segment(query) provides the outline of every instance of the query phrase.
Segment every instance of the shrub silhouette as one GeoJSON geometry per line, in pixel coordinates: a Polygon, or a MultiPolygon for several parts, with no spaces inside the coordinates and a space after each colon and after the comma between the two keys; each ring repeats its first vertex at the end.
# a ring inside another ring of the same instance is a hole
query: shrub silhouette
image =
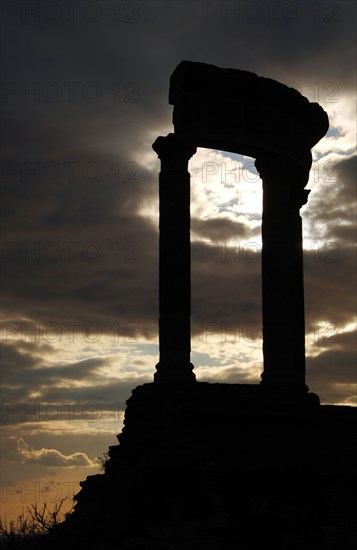
{"type": "Polygon", "coordinates": [[[73,503],[71,509],[67,512],[62,512],[63,503],[68,499],[64,498],[56,503],[52,511],[49,509],[47,501],[40,506],[37,502],[26,508],[28,513],[18,515],[16,521],[12,520],[8,523],[0,519],[0,548],[7,550],[26,550],[35,547],[40,537],[48,533],[51,529],[64,521],[73,511],[73,503]]]}
{"type": "Polygon", "coordinates": [[[101,472],[105,473],[106,471],[107,466],[110,459],[108,451],[104,452],[103,452],[102,456],[98,457],[97,458],[100,464],[100,468],[101,472]]]}

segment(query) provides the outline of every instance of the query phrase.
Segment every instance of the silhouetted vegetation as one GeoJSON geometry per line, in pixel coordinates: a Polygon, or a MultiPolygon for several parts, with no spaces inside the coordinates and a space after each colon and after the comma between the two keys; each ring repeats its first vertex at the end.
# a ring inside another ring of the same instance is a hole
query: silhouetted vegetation
{"type": "Polygon", "coordinates": [[[31,549],[35,547],[40,537],[48,533],[54,527],[61,523],[71,514],[73,506],[68,512],[64,513],[62,510],[66,498],[62,498],[54,507],[51,511],[46,502],[41,505],[35,503],[27,508],[27,512],[18,516],[16,520],[12,520],[8,522],[0,519],[0,548],[8,550],[16,549],[21,550],[31,549]]]}
{"type": "Polygon", "coordinates": [[[97,458],[100,463],[101,466],[100,467],[101,471],[105,473],[107,465],[110,459],[109,454],[108,452],[103,452],[102,456],[98,457],[97,458]]]}

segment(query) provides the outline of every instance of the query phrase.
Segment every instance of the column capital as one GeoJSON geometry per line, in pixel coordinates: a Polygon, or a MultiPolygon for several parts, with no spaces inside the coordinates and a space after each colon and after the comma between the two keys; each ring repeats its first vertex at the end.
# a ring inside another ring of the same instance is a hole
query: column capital
{"type": "Polygon", "coordinates": [[[186,162],[196,153],[197,149],[193,142],[185,138],[180,137],[173,133],[170,133],[166,136],[159,136],[152,145],[152,147],[162,161],[168,160],[172,161],[184,161],[186,162]]]}
{"type": "Polygon", "coordinates": [[[303,189],[308,182],[312,161],[311,151],[307,151],[304,156],[304,161],[300,163],[292,158],[274,153],[267,153],[261,154],[256,158],[255,163],[256,168],[259,174],[264,181],[269,181],[270,186],[276,182],[280,182],[283,180],[303,189]]]}
{"type": "Polygon", "coordinates": [[[268,200],[268,196],[276,196],[273,200],[275,206],[278,207],[283,205],[293,209],[300,209],[300,207],[307,203],[308,197],[310,190],[304,189],[309,177],[309,173],[312,161],[304,166],[296,163],[292,159],[274,154],[266,154],[256,158],[255,165],[259,174],[263,181],[263,186],[266,196],[266,207],[268,207],[267,200],[270,204],[272,199],[268,200]],[[281,196],[279,201],[279,194],[281,196]]]}

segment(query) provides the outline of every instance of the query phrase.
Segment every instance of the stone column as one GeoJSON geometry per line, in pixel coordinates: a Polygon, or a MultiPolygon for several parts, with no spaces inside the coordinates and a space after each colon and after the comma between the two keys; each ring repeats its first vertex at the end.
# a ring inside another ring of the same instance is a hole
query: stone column
{"type": "Polygon", "coordinates": [[[309,389],[305,384],[305,340],[302,225],[299,208],[307,202],[308,192],[304,187],[308,180],[309,169],[300,167],[296,162],[271,154],[256,159],[256,167],[263,181],[262,258],[263,341],[264,370],[262,374],[262,385],[268,388],[301,392],[306,393],[309,389]]]}
{"type": "Polygon", "coordinates": [[[174,134],[169,134],[165,137],[158,137],[154,143],[153,148],[161,161],[161,170],[159,180],[159,198],[160,232],[159,251],[160,255],[159,266],[159,335],[160,357],[159,362],[156,366],[155,381],[176,383],[195,381],[195,376],[192,370],[194,366],[190,363],[191,337],[190,323],[191,303],[191,269],[190,246],[190,175],[188,171],[188,161],[196,151],[196,146],[184,139],[178,137],[174,134]]]}

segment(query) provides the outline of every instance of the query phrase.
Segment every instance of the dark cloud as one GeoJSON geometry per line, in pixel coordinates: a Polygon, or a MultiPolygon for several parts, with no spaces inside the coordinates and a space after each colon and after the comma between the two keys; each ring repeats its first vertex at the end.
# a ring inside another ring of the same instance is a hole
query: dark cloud
{"type": "Polygon", "coordinates": [[[356,192],[356,155],[351,157],[337,161],[326,163],[328,168],[323,177],[327,182],[327,185],[322,193],[313,193],[312,200],[313,207],[309,208],[309,217],[312,224],[316,225],[323,224],[325,231],[324,237],[326,241],[333,242],[340,248],[347,247],[355,244],[356,202],[357,197],[356,192]]]}
{"type": "Polygon", "coordinates": [[[108,376],[103,377],[102,371],[104,367],[108,365],[109,356],[104,358],[94,357],[70,363],[63,363],[55,361],[56,353],[51,348],[51,365],[47,364],[41,354],[48,353],[48,346],[37,343],[15,343],[2,344],[1,349],[3,379],[1,397],[1,414],[4,424],[21,422],[25,415],[28,422],[41,420],[45,421],[57,419],[60,412],[64,419],[74,420],[81,417],[83,407],[89,405],[88,414],[89,421],[96,419],[107,411],[112,411],[114,402],[118,405],[118,410],[124,410],[126,401],[129,397],[132,389],[138,384],[152,381],[152,377],[145,375],[132,376],[124,375],[120,377],[108,376]],[[70,404],[76,404],[81,406],[73,406],[70,410],[70,404]],[[89,404],[93,405],[91,410],[89,404]]]}
{"type": "Polygon", "coordinates": [[[220,218],[213,218],[206,220],[201,220],[195,217],[191,222],[191,230],[200,237],[204,237],[207,242],[220,242],[238,241],[248,236],[249,232],[247,226],[242,223],[232,221],[228,219],[220,218]]]}
{"type": "Polygon", "coordinates": [[[315,321],[329,321],[342,326],[353,320],[355,313],[355,287],[354,274],[356,270],[356,263],[353,249],[347,247],[337,246],[334,242],[329,246],[322,242],[318,255],[313,251],[306,252],[304,266],[306,323],[307,327],[315,321]]]}
{"type": "Polygon", "coordinates": [[[342,243],[346,243],[354,245],[356,241],[355,225],[356,219],[357,196],[356,183],[356,163],[357,157],[353,156],[339,162],[336,166],[338,191],[337,200],[338,206],[333,209],[336,213],[337,223],[329,228],[329,236],[334,234],[335,238],[342,243]]]}
{"type": "Polygon", "coordinates": [[[332,330],[335,327],[330,327],[330,337],[323,337],[317,342],[317,346],[324,346],[328,348],[315,357],[309,357],[307,361],[308,383],[311,391],[315,391],[323,402],[331,403],[338,402],[354,405],[356,397],[356,366],[355,362],[356,346],[356,336],[355,332],[348,332],[341,334],[332,330]]]}

